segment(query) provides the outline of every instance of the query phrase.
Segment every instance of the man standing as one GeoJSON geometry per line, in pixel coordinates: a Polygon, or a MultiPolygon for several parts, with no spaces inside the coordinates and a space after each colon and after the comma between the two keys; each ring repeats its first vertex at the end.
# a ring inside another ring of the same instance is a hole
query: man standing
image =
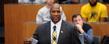
{"type": "Polygon", "coordinates": [[[108,16],[107,13],[107,7],[103,4],[96,1],[98,0],[89,0],[89,3],[84,5],[81,9],[81,16],[86,20],[84,21],[91,22],[105,22],[108,16]]]}
{"type": "Polygon", "coordinates": [[[33,35],[33,38],[39,42],[36,44],[80,44],[80,42],[77,34],[76,31],[73,30],[75,30],[74,27],[69,24],[62,19],[61,16],[62,15],[61,12],[63,11],[60,11],[60,5],[58,4],[54,4],[52,8],[50,10],[50,15],[51,21],[48,22],[44,24],[37,28],[37,29],[33,35]]]}

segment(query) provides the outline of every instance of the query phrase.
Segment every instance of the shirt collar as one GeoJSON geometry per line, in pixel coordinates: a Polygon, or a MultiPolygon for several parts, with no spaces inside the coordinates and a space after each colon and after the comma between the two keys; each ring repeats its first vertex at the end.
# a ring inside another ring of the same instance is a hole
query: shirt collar
{"type": "Polygon", "coordinates": [[[51,23],[54,27],[55,26],[61,25],[62,21],[62,19],[60,19],[60,21],[55,24],[52,22],[52,21],[51,19],[51,23]]]}

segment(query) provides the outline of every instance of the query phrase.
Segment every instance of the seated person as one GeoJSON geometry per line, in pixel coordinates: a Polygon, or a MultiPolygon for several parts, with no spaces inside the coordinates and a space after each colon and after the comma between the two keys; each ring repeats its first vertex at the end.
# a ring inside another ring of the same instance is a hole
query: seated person
{"type": "Polygon", "coordinates": [[[80,2],[80,0],[68,0],[63,2],[65,4],[79,4],[80,2]]]}
{"type": "Polygon", "coordinates": [[[80,0],[80,4],[83,4],[88,3],[88,0],[80,0]]]}
{"type": "Polygon", "coordinates": [[[74,23],[75,27],[77,27],[78,30],[77,30],[79,33],[80,34],[80,37],[79,38],[80,38],[81,44],[87,43],[86,44],[92,44],[93,41],[93,32],[91,26],[83,21],[83,18],[79,14],[76,14],[72,16],[72,21],[74,23]],[[81,38],[83,36],[83,38],[81,38]],[[83,35],[81,36],[81,35],[83,35]]]}
{"type": "Polygon", "coordinates": [[[89,0],[89,3],[88,3],[83,6],[82,5],[81,12],[81,16],[86,20],[84,21],[91,22],[103,22],[107,21],[108,16],[107,13],[107,7],[103,4],[96,1],[98,0],[89,0]]]}
{"type": "MultiPolygon", "coordinates": [[[[50,8],[52,8],[52,5],[56,3],[55,2],[54,0],[46,0],[46,5],[40,9],[39,10],[36,16],[36,22],[38,25],[43,24],[51,20],[50,17],[50,8]]],[[[66,20],[66,17],[63,10],[62,11],[62,7],[60,7],[60,8],[62,12],[59,14],[62,14],[61,18],[64,20],[66,20]]]]}
{"type": "Polygon", "coordinates": [[[66,0],[56,0],[59,4],[63,4],[64,1],[68,1],[66,0]]]}
{"type": "Polygon", "coordinates": [[[37,4],[45,4],[45,1],[47,0],[18,0],[18,3],[26,3],[37,4]]]}
{"type": "Polygon", "coordinates": [[[35,0],[34,3],[37,4],[45,4],[46,0],[35,0]]]}
{"type": "MultiPolygon", "coordinates": [[[[34,34],[33,35],[33,39],[39,42],[36,43],[39,44],[80,44],[80,41],[77,35],[76,31],[73,30],[75,30],[73,26],[69,24],[61,18],[62,14],[59,14],[63,11],[60,10],[60,5],[58,4],[55,5],[55,3],[52,8],[50,10],[50,16],[51,20],[44,24],[43,24],[37,28],[34,34]]],[[[35,43],[31,42],[33,43],[31,44],[37,44],[35,43]]]]}

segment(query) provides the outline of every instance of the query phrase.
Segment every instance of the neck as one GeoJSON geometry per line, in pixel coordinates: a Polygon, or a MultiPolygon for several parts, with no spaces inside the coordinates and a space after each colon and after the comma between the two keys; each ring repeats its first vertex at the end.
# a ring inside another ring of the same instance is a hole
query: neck
{"type": "Polygon", "coordinates": [[[62,20],[57,20],[59,21],[51,21],[55,24],[56,24],[62,20]]]}
{"type": "Polygon", "coordinates": [[[90,3],[90,6],[95,7],[97,4],[97,2],[91,5],[90,3]]]}
{"type": "Polygon", "coordinates": [[[53,21],[54,24],[58,23],[60,21],[53,21]]]}

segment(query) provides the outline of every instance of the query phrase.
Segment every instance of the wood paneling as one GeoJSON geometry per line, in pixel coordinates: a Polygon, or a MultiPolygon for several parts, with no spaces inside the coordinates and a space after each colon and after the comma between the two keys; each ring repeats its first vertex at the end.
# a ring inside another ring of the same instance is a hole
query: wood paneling
{"type": "MultiPolygon", "coordinates": [[[[25,39],[26,39],[32,36],[32,34],[36,28],[37,26],[35,23],[35,21],[36,17],[35,19],[38,9],[39,11],[39,7],[40,8],[44,5],[38,5],[24,4],[5,4],[4,7],[4,19],[5,23],[4,21],[5,25],[5,44],[24,44],[25,39]]],[[[105,35],[109,35],[108,30],[109,32],[109,26],[108,28],[109,24],[109,23],[91,23],[89,24],[93,27],[94,33],[94,35],[101,36],[105,35]]],[[[72,15],[75,14],[79,14],[80,12],[81,6],[83,5],[77,5],[79,4],[75,5],[62,5],[64,11],[67,17],[67,21],[69,21],[70,23],[72,15]]]]}
{"type": "Polygon", "coordinates": [[[42,7],[41,6],[33,5],[35,6],[31,5],[20,5],[14,4],[16,5],[5,5],[5,7],[4,8],[6,9],[4,9],[5,13],[4,17],[5,16],[4,20],[5,18],[4,22],[5,20],[5,44],[23,44],[24,40],[28,37],[29,37],[30,33],[31,35],[32,30],[34,30],[36,28],[35,19],[37,12],[38,8],[42,7]]]}
{"type": "Polygon", "coordinates": [[[95,23],[89,23],[93,29],[93,33],[95,36],[99,36],[103,37],[105,35],[109,35],[109,23],[105,22],[99,23],[101,22],[97,22],[95,23]]]}

